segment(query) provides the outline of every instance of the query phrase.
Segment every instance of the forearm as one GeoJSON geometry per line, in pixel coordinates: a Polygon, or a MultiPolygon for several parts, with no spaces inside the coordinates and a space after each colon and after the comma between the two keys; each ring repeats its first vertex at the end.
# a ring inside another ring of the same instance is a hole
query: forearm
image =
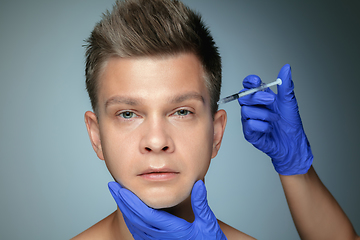
{"type": "Polygon", "coordinates": [[[351,223],[339,205],[331,194],[322,183],[312,166],[306,174],[288,176],[280,175],[280,177],[292,216],[296,227],[301,238],[306,240],[311,239],[340,239],[344,240],[351,239],[360,239],[356,234],[351,223]]]}

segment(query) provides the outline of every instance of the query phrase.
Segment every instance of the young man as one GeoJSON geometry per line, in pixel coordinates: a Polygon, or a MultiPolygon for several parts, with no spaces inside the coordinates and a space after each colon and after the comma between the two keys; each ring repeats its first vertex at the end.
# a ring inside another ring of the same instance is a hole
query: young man
{"type": "MultiPolygon", "coordinates": [[[[117,2],[112,12],[107,14],[95,28],[88,42],[86,70],[86,82],[94,112],[87,112],[84,117],[93,147],[99,158],[105,161],[110,173],[120,185],[136,194],[146,205],[156,209],[163,209],[189,222],[193,222],[195,217],[192,210],[190,195],[194,185],[199,180],[204,180],[211,158],[215,157],[220,146],[226,123],[226,114],[224,110],[217,111],[217,103],[219,99],[221,83],[221,62],[215,43],[198,15],[179,2],[165,1],[129,1],[117,2]]],[[[76,238],[113,239],[132,239],[132,235],[126,225],[120,209],[76,238]]],[[[247,236],[221,222],[219,222],[225,233],[236,236],[247,236]]]]}
{"type": "MultiPolygon", "coordinates": [[[[221,60],[212,37],[198,15],[177,1],[165,0],[130,0],[125,2],[117,2],[112,12],[108,12],[96,26],[88,40],[86,70],[86,83],[94,112],[85,112],[85,120],[92,146],[100,159],[104,160],[115,182],[109,184],[110,190],[119,207],[114,213],[73,239],[252,239],[253,238],[217,220],[206,202],[206,190],[203,182],[211,160],[216,156],[220,146],[226,123],[226,112],[217,108],[220,93],[221,81],[221,60]]],[[[355,237],[352,227],[340,208],[334,207],[334,201],[324,189],[311,167],[312,154],[302,127],[293,92],[290,67],[285,65],[278,75],[284,81],[277,96],[268,90],[240,100],[245,138],[270,156],[281,178],[297,228],[302,237],[318,237],[319,230],[313,230],[311,211],[303,211],[324,202],[324,211],[333,210],[327,215],[337,220],[328,226],[341,225],[340,236],[355,237]]],[[[244,87],[249,88],[257,86],[262,82],[255,76],[249,76],[244,81],[244,87]]],[[[328,229],[332,235],[334,229],[328,229]]]]}

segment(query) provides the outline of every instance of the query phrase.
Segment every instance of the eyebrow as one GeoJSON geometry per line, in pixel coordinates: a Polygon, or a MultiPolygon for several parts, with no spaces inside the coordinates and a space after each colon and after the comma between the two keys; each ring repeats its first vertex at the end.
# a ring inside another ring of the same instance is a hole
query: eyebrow
{"type": "MultiPolygon", "coordinates": [[[[105,103],[105,108],[109,107],[110,105],[119,104],[125,104],[133,106],[140,105],[143,101],[142,99],[120,96],[116,96],[109,98],[105,103]]],[[[190,92],[188,93],[183,94],[176,96],[175,96],[169,99],[169,102],[173,104],[178,103],[184,102],[184,101],[193,99],[201,101],[203,103],[205,103],[204,97],[200,94],[196,92],[190,92]]]]}
{"type": "Polygon", "coordinates": [[[116,96],[109,98],[105,103],[105,108],[106,108],[111,105],[117,104],[121,104],[121,103],[133,106],[138,105],[142,102],[142,100],[135,98],[126,97],[120,96],[116,96]]]}
{"type": "Polygon", "coordinates": [[[190,92],[188,93],[182,94],[174,97],[170,99],[170,103],[180,103],[187,100],[192,99],[198,100],[202,102],[203,103],[205,103],[204,97],[200,94],[196,92],[190,92]]]}

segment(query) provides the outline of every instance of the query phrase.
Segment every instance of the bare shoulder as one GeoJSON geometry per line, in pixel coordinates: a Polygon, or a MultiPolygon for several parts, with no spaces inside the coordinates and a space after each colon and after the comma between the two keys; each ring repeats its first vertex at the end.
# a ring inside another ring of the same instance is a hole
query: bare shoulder
{"type": "Polygon", "coordinates": [[[114,218],[115,212],[114,212],[91,227],[71,239],[72,240],[90,240],[94,239],[99,240],[105,240],[112,239],[112,238],[109,234],[111,233],[110,229],[114,218]]]}
{"type": "Polygon", "coordinates": [[[256,239],[234,228],[223,222],[219,220],[218,221],[219,225],[222,230],[226,236],[228,240],[253,240],[256,239]]]}

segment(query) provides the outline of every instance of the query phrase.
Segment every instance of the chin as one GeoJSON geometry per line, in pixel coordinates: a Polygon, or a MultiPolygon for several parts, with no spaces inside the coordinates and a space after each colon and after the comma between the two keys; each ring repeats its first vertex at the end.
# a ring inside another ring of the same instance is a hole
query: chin
{"type": "Polygon", "coordinates": [[[171,208],[178,205],[184,201],[184,200],[190,196],[191,189],[188,191],[174,193],[168,192],[149,192],[142,194],[137,195],[146,205],[152,208],[156,209],[171,208]]]}
{"type": "Polygon", "coordinates": [[[147,204],[147,203],[145,204],[151,208],[156,209],[159,209],[157,210],[162,209],[171,208],[177,205],[179,203],[164,203],[160,202],[162,203],[151,203],[147,204]]]}

